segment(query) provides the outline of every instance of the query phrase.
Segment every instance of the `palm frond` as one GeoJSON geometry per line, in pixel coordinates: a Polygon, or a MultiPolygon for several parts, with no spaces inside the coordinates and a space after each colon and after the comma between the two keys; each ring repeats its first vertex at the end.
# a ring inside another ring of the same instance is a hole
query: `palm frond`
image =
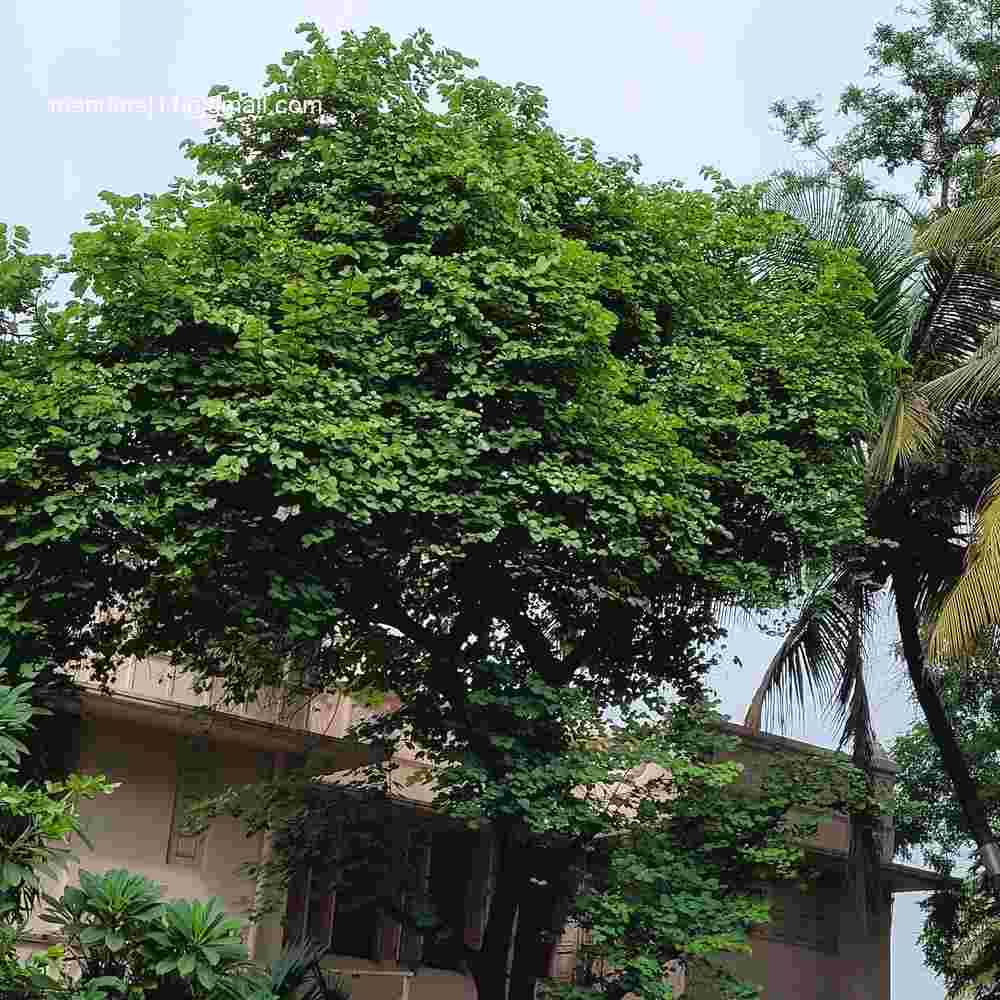
{"type": "Polygon", "coordinates": [[[921,391],[928,399],[943,406],[950,406],[960,402],[975,406],[1000,390],[1000,324],[996,324],[984,335],[980,344],[966,361],[945,374],[923,385],[921,391]]]}
{"type": "Polygon", "coordinates": [[[719,599],[711,602],[711,614],[723,628],[729,628],[735,626],[746,628],[752,627],[754,620],[754,613],[738,598],[725,600],[719,599]]]}
{"type": "Polygon", "coordinates": [[[873,272],[883,275],[894,272],[899,262],[912,254],[912,228],[907,218],[880,205],[851,201],[837,184],[831,184],[827,174],[804,171],[796,173],[787,172],[774,176],[765,186],[762,197],[762,206],[769,210],[781,212],[801,222],[811,237],[838,247],[856,248],[873,272]]]}
{"type": "Polygon", "coordinates": [[[916,240],[917,246],[925,251],[965,257],[987,267],[994,267],[1000,260],[1000,168],[995,167],[984,176],[973,199],[949,212],[929,225],[916,240]]]}
{"type": "Polygon", "coordinates": [[[1000,476],[984,490],[977,504],[972,535],[966,550],[964,571],[943,601],[931,629],[928,652],[932,662],[971,656],[983,631],[989,626],[1000,623],[1000,476]]]}
{"type": "Polygon", "coordinates": [[[784,730],[790,715],[804,711],[807,690],[819,702],[829,704],[836,702],[842,679],[842,667],[848,652],[854,627],[854,617],[849,594],[844,590],[850,578],[847,570],[836,570],[820,581],[806,598],[795,622],[768,666],[746,713],[745,724],[758,733],[765,721],[784,730]]]}
{"type": "Polygon", "coordinates": [[[875,755],[876,737],[866,679],[867,661],[867,641],[872,634],[878,619],[878,605],[875,593],[862,582],[854,580],[848,596],[852,603],[852,628],[842,665],[840,683],[836,700],[830,707],[842,727],[840,746],[852,745],[854,763],[866,771],[870,769],[875,755]]]}
{"type": "Polygon", "coordinates": [[[914,462],[934,454],[939,443],[942,427],[940,419],[930,407],[926,398],[909,385],[901,385],[887,402],[881,421],[881,430],[869,453],[867,473],[873,483],[879,486],[888,484],[899,469],[905,473],[914,462]]]}
{"type": "Polygon", "coordinates": [[[914,567],[913,580],[916,587],[916,610],[920,621],[926,628],[937,619],[948,595],[956,585],[964,570],[966,549],[949,538],[931,536],[926,538],[920,565],[914,567]]]}
{"type": "Polygon", "coordinates": [[[323,944],[304,938],[287,945],[281,955],[269,964],[271,995],[280,1000],[349,1000],[351,993],[350,985],[334,973],[325,972],[319,964],[329,950],[323,944]]]}
{"type": "Polygon", "coordinates": [[[804,230],[802,235],[791,234],[772,247],[761,263],[768,269],[793,267],[809,260],[808,241],[819,241],[839,249],[851,250],[873,286],[875,298],[866,311],[875,333],[884,345],[896,351],[908,336],[912,325],[912,305],[924,264],[923,257],[913,251],[911,224],[904,214],[892,211],[883,205],[853,201],[824,174],[804,172],[796,174],[787,173],[774,177],[764,190],[762,204],[764,208],[785,214],[799,222],[804,230]]]}
{"type": "Polygon", "coordinates": [[[928,257],[923,273],[920,311],[904,356],[911,365],[916,380],[927,383],[969,359],[981,343],[985,334],[1000,321],[1000,271],[974,265],[974,261],[934,254],[928,257]]]}

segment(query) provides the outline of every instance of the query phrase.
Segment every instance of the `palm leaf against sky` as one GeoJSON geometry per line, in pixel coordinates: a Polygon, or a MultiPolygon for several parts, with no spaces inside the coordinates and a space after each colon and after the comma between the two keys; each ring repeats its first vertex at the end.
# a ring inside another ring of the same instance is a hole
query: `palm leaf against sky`
{"type": "Polygon", "coordinates": [[[855,619],[850,572],[841,568],[822,579],[806,597],[798,616],[767,668],[746,715],[746,724],[758,731],[765,721],[783,730],[795,715],[803,709],[807,694],[820,704],[830,705],[836,702],[843,684],[844,664],[855,626],[855,619]]]}
{"type": "MultiPolygon", "coordinates": [[[[906,217],[881,205],[863,205],[852,202],[823,176],[805,173],[775,177],[768,185],[763,195],[764,206],[800,221],[807,239],[820,240],[838,248],[856,250],[858,263],[871,281],[876,297],[866,310],[873,329],[884,344],[894,350],[908,337],[912,327],[913,294],[919,282],[923,261],[912,252],[912,230],[906,217]]],[[[804,242],[789,238],[774,249],[770,262],[787,264],[803,259],[804,242]]]]}
{"type": "MultiPolygon", "coordinates": [[[[765,674],[746,718],[749,725],[759,729],[765,710],[804,702],[807,688],[842,717],[842,743],[853,742],[855,761],[870,771],[875,746],[865,681],[865,649],[875,618],[875,591],[890,582],[908,673],[987,868],[995,894],[1000,898],[1000,848],[936,687],[926,670],[927,657],[921,629],[937,619],[935,648],[955,652],[961,641],[972,642],[986,624],[1000,621],[1000,478],[982,496],[970,545],[963,551],[956,517],[967,502],[959,488],[941,493],[936,514],[924,521],[915,512],[924,505],[928,474],[910,474],[917,458],[945,457],[944,425],[976,415],[971,405],[1000,384],[997,338],[991,333],[1000,321],[1000,270],[986,265],[1000,261],[1000,245],[986,224],[990,219],[1000,231],[1000,186],[987,193],[987,205],[970,208],[968,227],[974,250],[963,251],[962,230],[954,220],[937,223],[938,244],[924,236],[915,253],[899,235],[898,223],[877,206],[849,203],[835,190],[822,196],[802,185],[782,190],[777,207],[799,219],[810,237],[853,250],[876,290],[868,317],[883,343],[898,355],[900,376],[895,385],[869,392],[870,432],[865,447],[869,534],[892,547],[885,556],[873,552],[845,559],[803,604],[795,624],[765,674]],[[879,581],[868,583],[864,570],[868,564],[879,581]],[[952,406],[939,414],[940,400],[951,400],[952,406]],[[881,226],[887,230],[881,237],[869,231],[881,226]]],[[[859,892],[871,901],[878,876],[876,827],[871,816],[852,821],[851,868],[859,892]]],[[[794,247],[786,247],[766,262],[773,267],[795,267],[794,247]]]]}
{"type": "MultiPolygon", "coordinates": [[[[876,740],[865,679],[868,640],[877,617],[875,592],[849,565],[838,566],[811,589],[783,643],[766,670],[745,718],[748,726],[758,731],[766,721],[784,728],[792,711],[803,709],[807,697],[828,709],[841,724],[841,744],[854,743],[856,760],[870,764],[876,740]]],[[[866,315],[881,343],[902,356],[911,346],[915,309],[923,291],[923,259],[913,254],[909,220],[883,206],[851,203],[837,187],[809,174],[775,178],[764,192],[764,204],[803,223],[803,240],[787,240],[768,258],[767,267],[793,267],[804,258],[805,240],[820,240],[840,249],[852,249],[876,291],[866,315]]],[[[862,456],[880,480],[889,478],[896,469],[934,446],[939,427],[925,400],[907,383],[888,393],[875,383],[869,389],[872,434],[862,456]]]]}
{"type": "MultiPolygon", "coordinates": [[[[986,309],[978,328],[958,335],[949,329],[949,344],[936,352],[946,363],[945,370],[927,382],[922,391],[935,405],[952,410],[974,407],[1000,392],[1000,296],[992,285],[1000,272],[1000,169],[995,167],[986,176],[975,198],[932,223],[917,241],[921,249],[963,264],[962,270],[974,275],[979,287],[969,289],[986,309]]],[[[1000,477],[985,489],[973,513],[973,526],[965,554],[964,571],[939,605],[930,636],[929,653],[932,659],[959,659],[971,654],[987,628],[1000,623],[1000,477]]]]}

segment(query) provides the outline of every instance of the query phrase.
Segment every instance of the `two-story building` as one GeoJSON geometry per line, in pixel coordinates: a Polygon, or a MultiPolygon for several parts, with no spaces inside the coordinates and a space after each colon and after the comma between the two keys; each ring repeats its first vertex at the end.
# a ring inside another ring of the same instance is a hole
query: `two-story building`
{"type": "MultiPolygon", "coordinates": [[[[255,898],[256,885],[238,872],[242,862],[262,861],[270,847],[264,835],[248,838],[236,819],[218,819],[202,834],[187,836],[181,826],[185,803],[213,786],[249,784],[276,771],[304,752],[322,753],[334,769],[349,770],[368,758],[367,748],[345,738],[350,726],[365,709],[343,696],[324,694],[294,701],[280,691],[265,692],[255,703],[224,711],[212,710],[216,692],[195,693],[190,680],[159,659],[135,661],[120,670],[106,694],[84,680],[78,700],[61,717],[75,729],[75,771],[103,773],[122,785],[111,796],[84,804],[84,816],[94,848],[79,850],[80,866],[92,872],[125,867],[162,883],[169,897],[221,898],[230,913],[244,913],[255,898]]],[[[810,859],[824,874],[808,892],[789,885],[771,889],[773,921],[756,935],[752,956],[732,960],[746,978],[762,984],[766,1000],[889,1000],[891,993],[889,952],[893,893],[934,889],[941,881],[932,874],[892,863],[891,831],[887,831],[882,871],[886,891],[883,910],[863,928],[844,877],[850,827],[845,816],[825,818],[810,849],[810,859]]],[[[351,978],[354,1000],[473,1000],[474,984],[457,970],[453,951],[438,942],[425,942],[373,907],[314,890],[307,872],[290,887],[284,912],[249,928],[248,943],[252,957],[263,961],[279,953],[284,935],[306,933],[329,945],[328,966],[351,978]]],[[[427,787],[419,782],[421,764],[402,755],[395,766],[411,775],[409,804],[422,821],[401,827],[412,840],[403,855],[422,869],[434,906],[465,926],[465,944],[477,947],[490,902],[491,848],[489,832],[474,833],[435,819],[427,787]]],[[[816,747],[732,725],[726,728],[744,741],[740,754],[750,784],[779,755],[816,752],[816,747]]],[[[552,955],[551,976],[569,980],[578,974],[579,931],[570,928],[552,955]]],[[[52,942],[47,924],[34,922],[23,946],[29,950],[52,942]]],[[[696,1000],[707,996],[704,985],[672,975],[676,991],[696,1000]]],[[[892,762],[879,760],[879,779],[887,788],[895,778],[892,762]]],[[[76,864],[65,872],[61,884],[76,882],[76,864]]]]}

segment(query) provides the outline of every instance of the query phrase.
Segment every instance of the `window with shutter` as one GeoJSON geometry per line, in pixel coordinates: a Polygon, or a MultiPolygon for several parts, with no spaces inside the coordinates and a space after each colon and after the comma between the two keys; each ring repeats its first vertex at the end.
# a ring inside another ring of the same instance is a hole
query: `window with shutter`
{"type": "Polygon", "coordinates": [[[298,941],[308,935],[308,904],[311,894],[311,870],[307,868],[296,873],[289,882],[287,896],[285,918],[285,943],[298,941]]]}
{"type": "Polygon", "coordinates": [[[822,885],[812,886],[807,890],[803,890],[794,885],[777,885],[768,887],[771,916],[771,922],[760,929],[762,936],[797,946],[832,954],[838,951],[839,914],[831,891],[822,885]]]}
{"type": "Polygon", "coordinates": [[[189,818],[189,808],[197,801],[211,795],[218,790],[219,785],[217,761],[211,744],[205,737],[181,738],[178,743],[177,766],[174,803],[167,857],[167,863],[197,866],[200,862],[204,842],[207,832],[207,826],[200,828],[192,827],[189,818]]]}
{"type": "Polygon", "coordinates": [[[373,878],[368,877],[359,844],[364,841],[343,831],[336,849],[339,864],[329,912],[332,916],[332,932],[330,938],[330,951],[335,954],[370,959],[380,959],[384,957],[386,945],[382,915],[375,898],[376,888],[373,878]]]}
{"type": "MultiPolygon", "coordinates": [[[[427,914],[431,908],[429,890],[434,839],[430,831],[412,830],[410,834],[406,857],[406,870],[402,873],[399,903],[401,911],[414,917],[427,914]]],[[[423,956],[425,935],[417,927],[407,924],[400,927],[399,961],[415,965],[420,963],[423,956]]]]}
{"type": "Polygon", "coordinates": [[[433,834],[428,885],[428,896],[431,908],[443,928],[436,933],[430,933],[424,936],[422,963],[435,968],[457,970],[461,967],[465,947],[472,935],[478,941],[481,931],[473,926],[470,933],[470,924],[475,924],[480,917],[482,882],[477,882],[476,871],[481,838],[479,834],[466,831],[440,831],[433,834]]]}
{"type": "Polygon", "coordinates": [[[460,970],[466,944],[477,945],[480,936],[487,871],[484,867],[483,840],[477,832],[410,829],[401,831],[406,843],[400,856],[403,866],[397,877],[399,908],[412,916],[420,914],[444,926],[437,932],[401,923],[381,911],[364,879],[350,879],[330,889],[330,877],[322,878],[313,868],[300,871],[290,882],[286,910],[286,941],[306,936],[327,946],[331,954],[402,962],[453,970],[460,970]]]}
{"type": "Polygon", "coordinates": [[[331,908],[332,916],[332,932],[329,949],[333,954],[370,959],[386,957],[381,946],[384,935],[379,911],[374,901],[367,899],[360,901],[353,897],[341,886],[333,896],[331,908]]]}
{"type": "Polygon", "coordinates": [[[322,945],[333,954],[370,959],[378,956],[381,924],[379,911],[373,900],[359,897],[347,885],[331,890],[328,880],[320,879],[314,868],[305,868],[289,882],[285,918],[285,944],[305,937],[322,945]]]}

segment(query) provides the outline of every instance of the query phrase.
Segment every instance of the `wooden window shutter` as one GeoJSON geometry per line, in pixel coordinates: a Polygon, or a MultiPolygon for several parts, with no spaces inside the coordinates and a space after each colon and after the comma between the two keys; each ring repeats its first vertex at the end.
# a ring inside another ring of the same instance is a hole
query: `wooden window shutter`
{"type": "MultiPolygon", "coordinates": [[[[480,844],[479,834],[465,830],[446,830],[437,832],[433,835],[428,886],[429,901],[437,917],[447,928],[447,932],[424,936],[423,959],[425,965],[445,969],[459,969],[465,946],[470,946],[470,922],[480,918],[482,885],[475,885],[480,844]]],[[[478,944],[480,932],[476,931],[475,939],[478,944]]]]}
{"type": "Polygon", "coordinates": [[[358,900],[359,891],[372,888],[369,883],[360,886],[354,883],[339,884],[330,897],[330,907],[328,913],[331,922],[330,949],[333,954],[370,959],[381,959],[390,943],[387,936],[374,899],[367,898],[367,892],[358,900]]]}
{"type": "Polygon", "coordinates": [[[309,900],[311,892],[312,876],[310,868],[304,868],[298,872],[291,878],[288,888],[285,921],[285,944],[296,941],[306,936],[308,931],[309,900]]]}
{"type": "Polygon", "coordinates": [[[317,878],[315,872],[311,872],[310,893],[308,899],[307,924],[309,938],[327,949],[331,946],[336,897],[335,892],[330,888],[328,879],[317,878]]]}
{"type": "Polygon", "coordinates": [[[188,822],[188,811],[195,802],[216,792],[220,787],[218,762],[212,743],[205,737],[180,738],[178,742],[174,804],[167,858],[168,863],[188,865],[198,865],[201,860],[202,850],[208,827],[192,828],[188,822]]]}
{"type": "MultiPolygon", "coordinates": [[[[406,858],[406,867],[400,901],[400,908],[405,913],[414,913],[427,905],[431,870],[433,838],[428,830],[415,830],[411,832],[406,858]]],[[[417,964],[421,961],[423,955],[424,935],[410,925],[400,927],[398,961],[417,964]]]]}

